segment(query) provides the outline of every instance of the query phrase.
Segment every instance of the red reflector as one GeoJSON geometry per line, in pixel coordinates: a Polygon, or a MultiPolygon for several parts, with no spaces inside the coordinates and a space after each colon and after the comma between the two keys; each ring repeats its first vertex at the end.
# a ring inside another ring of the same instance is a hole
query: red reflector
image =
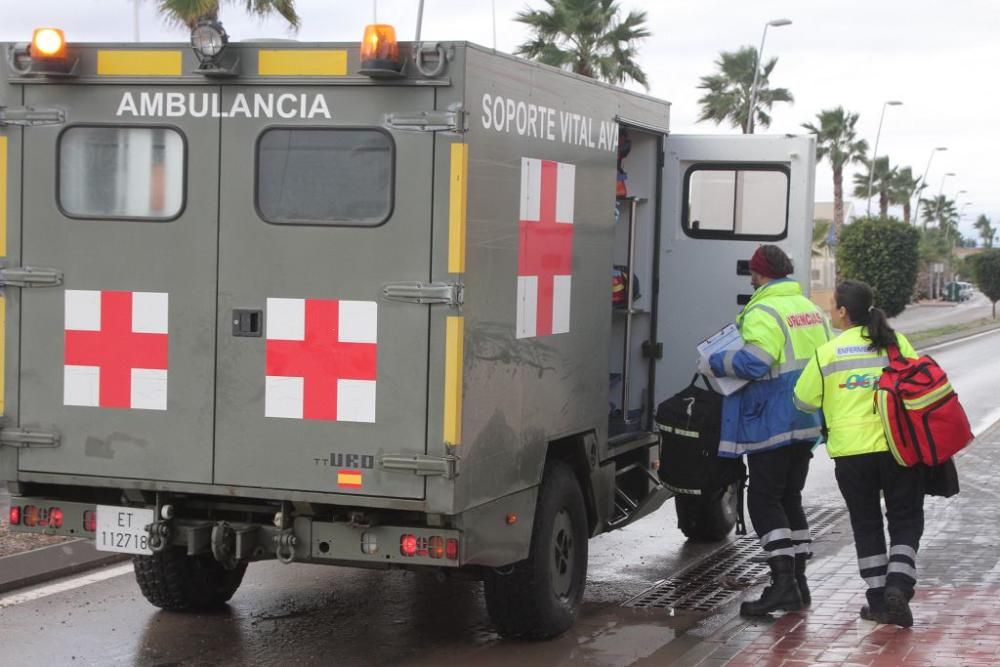
{"type": "Polygon", "coordinates": [[[445,554],[446,552],[446,558],[450,560],[457,560],[459,552],[459,541],[453,538],[447,540],[445,554]]]}
{"type": "Polygon", "coordinates": [[[48,525],[53,528],[60,528],[63,523],[63,511],[57,507],[49,509],[49,518],[48,525]]]}
{"type": "Polygon", "coordinates": [[[9,525],[19,525],[21,522],[21,508],[18,506],[11,506],[9,509],[9,525]]]}
{"type": "Polygon", "coordinates": [[[439,559],[444,557],[445,553],[445,541],[443,537],[437,536],[432,536],[429,540],[428,554],[430,558],[439,559]]]}
{"type": "Polygon", "coordinates": [[[30,527],[36,527],[39,523],[39,509],[35,506],[29,505],[23,507],[23,525],[30,527]]]}
{"type": "Polygon", "coordinates": [[[92,510],[88,510],[84,512],[83,518],[83,522],[84,530],[87,531],[92,532],[96,531],[96,511],[92,510]]]}
{"type": "Polygon", "coordinates": [[[413,535],[405,534],[401,537],[400,544],[400,554],[407,557],[411,557],[415,555],[417,550],[417,538],[413,535]]]}

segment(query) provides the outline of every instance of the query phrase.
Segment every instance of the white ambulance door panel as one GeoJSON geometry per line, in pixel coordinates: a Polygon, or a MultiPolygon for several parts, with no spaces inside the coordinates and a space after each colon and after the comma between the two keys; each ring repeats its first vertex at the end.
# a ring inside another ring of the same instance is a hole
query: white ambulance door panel
{"type": "Polygon", "coordinates": [[[662,401],[689,383],[697,365],[696,344],[733,320],[753,293],[747,261],[758,246],[765,243],[779,245],[795,263],[793,276],[809,294],[815,155],[815,139],[803,136],[697,136],[669,135],[665,141],[659,282],[658,337],[665,347],[656,369],[656,402],[662,401]]]}
{"type": "Polygon", "coordinates": [[[20,428],[54,432],[61,438],[58,447],[21,449],[18,466],[23,473],[62,473],[83,476],[206,483],[211,481],[213,418],[218,159],[219,120],[188,115],[163,117],[165,95],[208,98],[218,87],[77,85],[25,85],[25,104],[66,109],[67,125],[31,127],[24,129],[23,266],[55,268],[64,275],[61,286],[19,290],[21,309],[20,428]]]}
{"type": "Polygon", "coordinates": [[[383,287],[389,283],[430,280],[433,133],[388,131],[382,126],[387,112],[433,108],[433,90],[390,86],[339,87],[226,88],[222,108],[231,108],[240,94],[256,109],[274,100],[274,117],[229,117],[222,127],[218,362],[215,482],[225,484],[405,498],[423,498],[423,476],[382,470],[377,463],[383,454],[417,455],[426,453],[427,376],[430,306],[382,299],[383,287]]]}

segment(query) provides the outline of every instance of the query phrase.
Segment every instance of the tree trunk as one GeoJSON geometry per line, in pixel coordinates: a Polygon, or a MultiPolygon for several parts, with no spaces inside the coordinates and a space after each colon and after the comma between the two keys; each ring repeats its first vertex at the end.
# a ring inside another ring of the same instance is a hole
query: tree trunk
{"type": "Polygon", "coordinates": [[[908,198],[903,205],[903,209],[904,221],[908,226],[911,221],[911,206],[908,198]]]}
{"type": "Polygon", "coordinates": [[[833,173],[834,195],[834,220],[835,238],[839,241],[844,220],[843,197],[843,185],[842,181],[843,175],[841,166],[833,166],[833,173]]]}
{"type": "Polygon", "coordinates": [[[888,218],[888,212],[889,202],[888,191],[884,189],[880,191],[879,198],[879,203],[880,217],[884,219],[888,218]]]}

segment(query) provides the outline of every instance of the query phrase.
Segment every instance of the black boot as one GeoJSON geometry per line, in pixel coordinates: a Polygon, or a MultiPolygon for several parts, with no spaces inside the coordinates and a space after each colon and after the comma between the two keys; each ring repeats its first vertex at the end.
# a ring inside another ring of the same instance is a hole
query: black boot
{"type": "Polygon", "coordinates": [[[794,558],[790,556],[778,556],[769,558],[768,563],[771,569],[771,585],[765,588],[760,599],[741,603],[740,614],[744,616],[762,616],[778,610],[789,611],[794,611],[802,608],[802,599],[794,572],[794,558]]]}
{"type": "Polygon", "coordinates": [[[805,574],[807,558],[808,554],[796,554],[795,558],[794,573],[804,608],[810,606],[811,602],[811,595],[805,574]]]}
{"type": "Polygon", "coordinates": [[[901,627],[908,628],[913,625],[913,617],[907,600],[912,597],[912,593],[908,593],[902,589],[888,584],[885,589],[885,598],[888,610],[886,623],[894,624],[901,627]]]}

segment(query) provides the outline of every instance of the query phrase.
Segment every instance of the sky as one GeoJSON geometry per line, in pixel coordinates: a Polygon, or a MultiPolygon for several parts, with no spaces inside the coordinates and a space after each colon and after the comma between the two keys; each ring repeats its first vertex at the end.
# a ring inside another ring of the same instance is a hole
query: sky
{"type": "MultiPolygon", "coordinates": [[[[646,9],[651,36],[639,44],[639,61],[649,77],[649,94],[672,102],[671,132],[682,134],[736,133],[731,127],[697,122],[700,77],[713,73],[719,53],[750,44],[758,48],[766,21],[787,17],[793,24],[768,30],[763,56],[779,58],[770,85],[791,89],[796,103],[775,106],[769,134],[802,133],[801,123],[813,121],[820,110],[840,106],[859,114],[858,135],[874,145],[884,101],[899,100],[903,105],[886,107],[877,153],[923,176],[933,148],[945,145],[949,150],[934,155],[927,178],[929,194],[958,198],[963,234],[974,237],[972,222],[984,213],[1000,228],[1000,126],[1000,89],[996,84],[1000,70],[1000,0],[650,0],[618,0],[624,10],[646,9]]],[[[138,30],[141,41],[187,41],[187,30],[167,25],[157,13],[155,0],[0,0],[0,41],[27,41],[33,28],[49,25],[65,29],[68,41],[132,41],[135,37],[135,5],[138,1],[138,30]]],[[[262,20],[244,15],[240,2],[223,3],[221,18],[231,39],[294,38],[306,41],[357,41],[373,19],[394,24],[401,41],[414,38],[418,0],[296,0],[303,25],[296,35],[278,18],[262,20]]],[[[544,7],[544,0],[424,0],[423,40],[468,40],[511,53],[528,35],[526,28],[512,19],[520,9],[544,7]]],[[[816,200],[832,201],[832,173],[824,161],[817,167],[816,200]]],[[[866,202],[854,202],[854,213],[864,214],[866,202]]],[[[844,176],[849,185],[853,167],[844,176]]]]}

